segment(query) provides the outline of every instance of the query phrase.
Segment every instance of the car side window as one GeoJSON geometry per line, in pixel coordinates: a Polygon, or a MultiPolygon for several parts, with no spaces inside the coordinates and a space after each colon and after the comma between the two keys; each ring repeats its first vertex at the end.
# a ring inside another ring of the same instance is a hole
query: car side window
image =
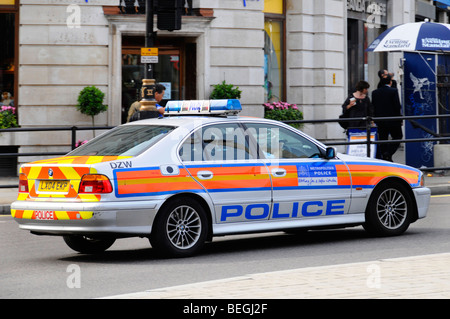
{"type": "Polygon", "coordinates": [[[211,161],[244,160],[253,159],[257,156],[250,150],[249,139],[246,135],[242,127],[235,123],[227,123],[207,126],[195,132],[185,141],[180,149],[180,156],[183,161],[211,161]]]}
{"type": "Polygon", "coordinates": [[[280,126],[255,123],[246,124],[247,130],[253,137],[258,144],[258,153],[260,158],[273,159],[304,158],[310,158],[321,157],[321,150],[317,145],[308,139],[292,131],[280,126]]]}

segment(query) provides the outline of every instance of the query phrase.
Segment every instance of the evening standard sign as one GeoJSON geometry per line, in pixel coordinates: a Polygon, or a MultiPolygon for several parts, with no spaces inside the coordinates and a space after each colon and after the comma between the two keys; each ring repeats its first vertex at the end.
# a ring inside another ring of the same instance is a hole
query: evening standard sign
{"type": "Polygon", "coordinates": [[[426,38],[422,39],[422,47],[424,48],[443,49],[449,49],[450,47],[450,40],[446,40],[437,38],[426,38]]]}
{"type": "Polygon", "coordinates": [[[411,42],[410,40],[400,39],[389,39],[391,40],[387,40],[383,45],[384,48],[391,49],[407,49],[411,47],[411,42]]]}

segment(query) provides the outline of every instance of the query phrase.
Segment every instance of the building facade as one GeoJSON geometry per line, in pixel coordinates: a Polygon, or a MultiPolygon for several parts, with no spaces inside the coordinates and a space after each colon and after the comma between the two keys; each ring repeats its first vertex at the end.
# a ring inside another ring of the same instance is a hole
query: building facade
{"type": "MultiPolygon", "coordinates": [[[[340,106],[359,80],[367,80],[374,88],[378,82],[377,73],[378,69],[386,69],[401,77],[397,55],[364,52],[369,43],[390,26],[427,19],[448,23],[448,1],[400,0],[193,0],[191,8],[187,0],[180,31],[158,31],[155,17],[156,45],[160,51],[154,74],[155,80],[166,85],[166,99],[208,99],[214,85],[225,81],[238,87],[242,92],[243,115],[264,116],[263,102],[279,100],[297,104],[302,110],[306,119],[338,118],[340,106]]],[[[91,118],[80,113],[76,108],[78,94],[84,87],[94,85],[104,92],[108,111],[95,116],[95,126],[115,126],[125,122],[128,109],[133,102],[139,99],[139,92],[144,74],[144,67],[140,60],[140,49],[145,46],[145,0],[0,0],[0,12],[5,48],[1,53],[0,88],[10,93],[17,109],[19,125],[24,127],[65,126],[92,126],[91,118]]],[[[20,133],[8,141],[0,141],[1,146],[16,145],[22,153],[67,151],[71,140],[70,133],[43,132],[39,133],[20,133]]],[[[339,126],[334,124],[305,125],[304,131],[318,139],[330,141],[346,138],[339,126]]],[[[92,131],[78,132],[79,140],[92,138],[92,131]]],[[[36,159],[32,157],[19,157],[19,163],[36,159]]]]}

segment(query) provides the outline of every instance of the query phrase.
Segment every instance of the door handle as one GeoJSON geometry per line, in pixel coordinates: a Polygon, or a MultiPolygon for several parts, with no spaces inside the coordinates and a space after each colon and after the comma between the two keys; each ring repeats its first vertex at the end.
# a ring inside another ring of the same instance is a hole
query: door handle
{"type": "Polygon", "coordinates": [[[197,172],[197,177],[202,180],[207,180],[213,178],[213,172],[209,171],[201,171],[197,172]]]}
{"type": "Polygon", "coordinates": [[[286,176],[287,173],[285,169],[281,168],[275,168],[271,170],[272,175],[275,177],[282,177],[286,176]]]}

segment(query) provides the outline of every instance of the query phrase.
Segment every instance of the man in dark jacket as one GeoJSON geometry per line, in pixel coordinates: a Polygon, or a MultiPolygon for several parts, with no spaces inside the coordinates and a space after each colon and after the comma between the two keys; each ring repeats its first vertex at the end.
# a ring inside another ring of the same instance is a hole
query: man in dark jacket
{"type": "MultiPolygon", "coordinates": [[[[390,117],[401,116],[401,107],[398,90],[391,87],[392,78],[388,75],[381,78],[381,82],[382,86],[378,89],[372,92],[372,102],[374,109],[374,113],[375,117],[390,117]]],[[[389,121],[376,121],[378,131],[379,141],[388,140],[390,135],[393,140],[397,140],[402,139],[403,135],[402,130],[402,121],[391,120],[389,121]]],[[[387,144],[379,144],[379,152],[377,156],[378,157],[392,162],[392,157],[399,147],[400,143],[391,143],[387,144]]]]}

